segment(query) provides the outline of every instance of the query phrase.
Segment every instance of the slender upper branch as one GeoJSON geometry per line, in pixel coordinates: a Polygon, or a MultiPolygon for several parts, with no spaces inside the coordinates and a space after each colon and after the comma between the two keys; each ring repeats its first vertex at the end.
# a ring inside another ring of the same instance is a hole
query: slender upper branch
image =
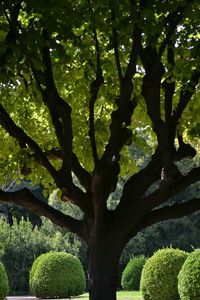
{"type": "Polygon", "coordinates": [[[138,57],[139,52],[141,48],[141,31],[135,23],[133,30],[132,44],[129,61],[128,64],[125,74],[124,79],[124,81],[129,80],[129,81],[132,80],[133,77],[136,72],[136,65],[138,57]]]}
{"type": "Polygon", "coordinates": [[[141,33],[135,24],[133,31],[132,44],[129,61],[127,66],[121,87],[119,96],[116,100],[117,110],[112,113],[112,121],[110,127],[110,138],[103,156],[103,160],[110,163],[114,159],[119,160],[119,153],[124,145],[125,145],[130,138],[130,133],[125,126],[129,126],[131,123],[131,118],[134,111],[137,105],[136,101],[131,99],[133,88],[133,77],[136,72],[136,66],[137,60],[141,46],[141,33]]]}
{"type": "MultiPolygon", "coordinates": [[[[172,112],[172,103],[175,90],[175,81],[173,78],[172,74],[171,73],[167,79],[163,82],[162,86],[164,90],[165,96],[165,121],[167,124],[169,129],[170,129],[172,112]]],[[[173,69],[175,64],[174,51],[174,46],[172,42],[170,40],[167,49],[167,61],[170,66],[169,71],[170,72],[172,72],[173,69]]]]}
{"type": "Polygon", "coordinates": [[[140,56],[145,69],[145,75],[143,79],[142,90],[142,94],[145,100],[147,108],[147,112],[153,124],[153,129],[156,134],[158,138],[158,144],[160,141],[160,130],[163,126],[163,122],[161,117],[160,96],[161,80],[164,73],[164,67],[159,58],[157,52],[156,47],[148,46],[140,51],[140,56]]]}
{"type": "Polygon", "coordinates": [[[161,44],[160,49],[159,47],[158,54],[159,58],[161,58],[167,46],[170,43],[172,35],[175,33],[176,28],[182,19],[183,17],[183,12],[184,8],[182,7],[178,7],[178,9],[174,12],[166,17],[168,28],[168,32],[167,30],[166,36],[162,43],[161,44]]]}
{"type": "MultiPolygon", "coordinates": [[[[49,47],[46,45],[42,50],[42,57],[45,68],[44,75],[46,88],[43,94],[43,100],[49,109],[52,119],[52,121],[55,127],[59,141],[63,151],[63,163],[62,168],[68,173],[68,177],[70,177],[71,168],[72,162],[72,141],[73,137],[72,132],[71,109],[68,103],[66,103],[59,95],[55,83],[53,76],[53,73],[49,47]]],[[[43,35],[44,39],[48,44],[49,39],[47,31],[43,29],[43,35]]]]}
{"type": "Polygon", "coordinates": [[[44,153],[37,143],[31,138],[19,127],[18,127],[6,111],[0,103],[0,123],[3,128],[14,138],[18,141],[20,147],[22,148],[26,148],[28,147],[34,151],[34,154],[41,163],[44,166],[54,179],[56,179],[57,175],[56,171],[49,161],[44,153]]]}
{"type": "Polygon", "coordinates": [[[66,215],[47,204],[36,198],[27,188],[13,192],[5,192],[1,190],[0,191],[0,203],[5,204],[12,204],[21,206],[30,210],[36,213],[37,215],[44,216],[50,219],[52,222],[77,234],[84,238],[84,230],[83,221],[77,220],[71,217],[66,215]]]}
{"type": "MultiPolygon", "coordinates": [[[[90,94],[91,96],[89,102],[89,134],[92,151],[93,157],[95,164],[98,160],[98,156],[96,143],[95,136],[95,127],[94,122],[95,124],[94,115],[94,109],[95,103],[97,99],[100,88],[103,82],[102,69],[101,71],[100,62],[100,57],[98,52],[97,55],[97,65],[96,76],[95,80],[91,83],[90,88],[90,94]]],[[[96,30],[93,31],[95,32],[94,34],[96,43],[96,51],[99,51],[98,41],[96,33],[96,30]]]]}
{"type": "Polygon", "coordinates": [[[112,35],[113,45],[115,56],[115,60],[118,74],[120,85],[122,84],[123,75],[122,74],[121,64],[120,59],[118,47],[118,35],[116,25],[116,18],[114,9],[111,9],[111,13],[112,29],[112,35]]]}
{"type": "Polygon", "coordinates": [[[95,136],[95,126],[94,111],[95,103],[97,99],[100,88],[103,83],[103,78],[101,65],[100,52],[99,40],[98,39],[97,30],[95,22],[94,10],[90,1],[91,0],[88,0],[89,7],[91,12],[91,16],[93,29],[94,42],[95,46],[96,62],[96,77],[92,82],[90,86],[90,90],[89,111],[89,134],[92,152],[93,157],[95,164],[98,160],[98,156],[96,143],[95,136]]]}
{"type": "Polygon", "coordinates": [[[192,72],[190,81],[187,84],[187,86],[183,85],[183,87],[180,93],[180,99],[178,104],[176,108],[174,109],[173,114],[173,121],[176,126],[178,122],[182,115],[182,114],[184,111],[191,98],[195,92],[197,84],[198,84],[200,77],[200,71],[197,69],[196,69],[192,72]]]}

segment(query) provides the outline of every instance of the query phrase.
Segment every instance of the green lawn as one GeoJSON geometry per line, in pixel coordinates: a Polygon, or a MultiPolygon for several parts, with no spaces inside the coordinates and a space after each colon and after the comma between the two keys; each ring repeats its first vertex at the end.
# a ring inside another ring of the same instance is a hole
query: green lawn
{"type": "MultiPolygon", "coordinates": [[[[118,292],[117,293],[117,299],[120,300],[143,300],[142,295],[141,297],[141,292],[134,292],[120,291],[118,292]]],[[[89,299],[88,294],[83,294],[83,295],[72,299],[77,300],[79,300],[84,299],[82,300],[87,300],[89,299]]]]}

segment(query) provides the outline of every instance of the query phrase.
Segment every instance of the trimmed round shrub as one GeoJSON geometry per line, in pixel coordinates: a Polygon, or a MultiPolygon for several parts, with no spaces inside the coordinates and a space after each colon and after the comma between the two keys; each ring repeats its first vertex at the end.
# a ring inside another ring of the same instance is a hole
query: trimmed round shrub
{"type": "Polygon", "coordinates": [[[29,288],[32,295],[36,294],[35,293],[34,286],[34,280],[33,280],[35,272],[37,268],[39,261],[47,254],[42,253],[44,254],[42,254],[35,259],[31,268],[31,270],[29,276],[29,288]]]}
{"type": "Polygon", "coordinates": [[[141,273],[144,265],[146,261],[146,259],[143,255],[134,257],[129,261],[122,274],[122,279],[121,284],[124,290],[131,290],[135,291],[139,290],[140,286],[141,273]]]}
{"type": "Polygon", "coordinates": [[[186,259],[188,254],[182,250],[170,248],[162,249],[154,253],[154,255],[147,260],[142,271],[141,279],[141,283],[140,285],[144,300],[179,300],[178,289],[178,278],[177,278],[183,264],[186,259]]]}
{"type": "Polygon", "coordinates": [[[180,272],[178,276],[178,289],[181,300],[199,300],[200,298],[200,249],[198,249],[188,255],[188,257],[184,263],[180,272]]]}
{"type": "Polygon", "coordinates": [[[8,279],[6,271],[3,264],[0,261],[0,300],[2,300],[8,295],[9,289],[8,279]]]}
{"type": "Polygon", "coordinates": [[[72,296],[77,296],[81,294],[85,291],[86,282],[85,278],[85,274],[81,263],[78,258],[72,255],[67,253],[57,252],[52,252],[45,254],[41,257],[36,265],[35,270],[33,270],[32,282],[32,286],[35,296],[41,298],[68,298],[72,296]]]}

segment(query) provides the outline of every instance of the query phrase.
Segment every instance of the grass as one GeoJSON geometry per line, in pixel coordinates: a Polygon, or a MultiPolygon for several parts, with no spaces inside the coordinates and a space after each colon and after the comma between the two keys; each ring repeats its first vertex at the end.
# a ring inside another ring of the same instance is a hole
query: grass
{"type": "MultiPolygon", "coordinates": [[[[141,294],[141,292],[124,291],[121,291],[117,292],[117,300],[143,300],[143,298],[141,294]]],[[[72,299],[76,300],[87,300],[89,299],[88,294],[84,294],[78,297],[72,299]]]]}

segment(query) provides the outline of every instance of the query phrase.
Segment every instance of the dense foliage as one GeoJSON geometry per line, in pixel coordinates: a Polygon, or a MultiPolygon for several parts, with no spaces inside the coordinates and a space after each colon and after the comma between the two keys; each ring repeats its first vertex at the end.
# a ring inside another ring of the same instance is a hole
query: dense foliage
{"type": "Polygon", "coordinates": [[[169,248],[165,248],[167,249],[162,249],[157,251],[153,256],[149,258],[144,266],[142,273],[141,280],[141,289],[144,300],[170,300],[168,299],[179,300],[178,289],[178,278],[177,278],[183,264],[187,257],[187,253],[181,250],[177,249],[169,248]]]}
{"type": "Polygon", "coordinates": [[[138,291],[140,288],[140,282],[142,270],[144,265],[146,261],[146,258],[143,256],[138,256],[131,258],[127,265],[122,274],[122,279],[121,284],[123,289],[126,290],[138,291]]]}
{"type": "Polygon", "coordinates": [[[180,272],[178,276],[178,289],[181,300],[192,300],[199,299],[200,297],[200,287],[199,283],[200,277],[200,249],[198,249],[191,253],[190,253],[188,257],[184,263],[180,272]]]}
{"type": "Polygon", "coordinates": [[[9,289],[9,284],[7,274],[3,264],[0,261],[0,300],[4,300],[7,295],[8,295],[9,289]]]}
{"type": "Polygon", "coordinates": [[[39,261],[36,266],[32,279],[32,288],[35,296],[41,298],[69,298],[72,296],[77,296],[84,293],[86,286],[86,281],[84,271],[82,266],[78,258],[67,253],[57,252],[50,252],[52,253],[47,253],[40,257],[39,261]]]}

